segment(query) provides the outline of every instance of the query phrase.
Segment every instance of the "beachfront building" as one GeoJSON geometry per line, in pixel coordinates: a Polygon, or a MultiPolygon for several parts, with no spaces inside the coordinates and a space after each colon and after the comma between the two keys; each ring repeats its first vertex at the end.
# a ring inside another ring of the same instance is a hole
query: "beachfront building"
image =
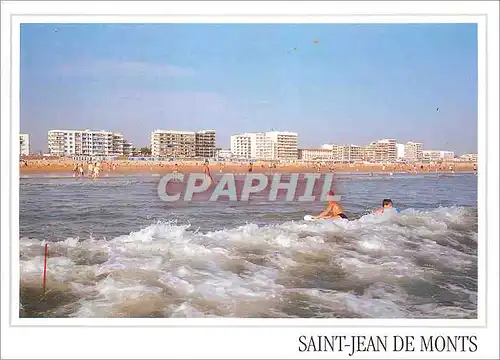
{"type": "Polygon", "coordinates": [[[297,133],[287,132],[272,131],[268,132],[245,133],[237,134],[231,136],[231,151],[234,157],[242,159],[275,160],[294,160],[298,159],[298,137],[297,133]]]}
{"type": "Polygon", "coordinates": [[[196,133],[191,131],[163,130],[158,130],[151,132],[151,152],[153,157],[164,156],[168,156],[176,158],[196,158],[196,133]]]}
{"type": "Polygon", "coordinates": [[[371,144],[374,145],[374,161],[379,162],[392,162],[396,161],[397,155],[397,148],[396,144],[397,144],[395,139],[381,139],[371,144]]]}
{"type": "Polygon", "coordinates": [[[48,131],[48,146],[50,154],[56,156],[110,156],[123,155],[123,145],[126,142],[122,134],[103,130],[97,131],[87,129],[85,130],[52,130],[48,131]]]}
{"type": "Polygon", "coordinates": [[[124,140],[123,147],[123,156],[132,156],[132,152],[133,146],[131,142],[125,141],[124,140]]]}
{"type": "Polygon", "coordinates": [[[405,156],[405,144],[403,143],[397,143],[396,146],[396,159],[399,160],[403,160],[405,156]]]}
{"type": "Polygon", "coordinates": [[[273,131],[265,133],[267,137],[271,139],[275,147],[274,160],[294,160],[298,159],[298,134],[294,132],[282,131],[273,131]]]}
{"type": "Polygon", "coordinates": [[[406,142],[404,145],[404,160],[410,162],[415,162],[423,160],[422,143],[414,142],[409,141],[411,142],[406,142]]]}
{"type": "Polygon", "coordinates": [[[422,152],[422,156],[424,161],[437,162],[454,160],[455,156],[453,151],[429,150],[423,150],[422,152]]]}
{"type": "Polygon", "coordinates": [[[460,156],[460,160],[470,162],[476,162],[478,161],[478,157],[477,153],[468,153],[460,156]]]}
{"type": "Polygon", "coordinates": [[[202,130],[195,133],[195,156],[199,158],[206,158],[204,159],[214,158],[216,155],[216,132],[213,130],[202,130]]]}
{"type": "Polygon", "coordinates": [[[227,160],[231,159],[233,157],[232,153],[230,149],[218,149],[216,153],[216,158],[218,159],[225,160],[223,159],[227,160]]]}
{"type": "Polygon", "coordinates": [[[333,159],[333,153],[332,149],[327,149],[319,148],[321,149],[313,148],[308,148],[304,149],[298,149],[298,157],[300,160],[307,161],[312,161],[316,160],[325,161],[332,161],[333,159]]]}
{"type": "Polygon", "coordinates": [[[375,142],[373,142],[371,143],[361,147],[362,156],[364,161],[369,162],[375,162],[375,142]]]}
{"type": "Polygon", "coordinates": [[[363,148],[360,146],[352,144],[347,144],[343,145],[333,145],[332,151],[333,155],[332,157],[334,161],[339,162],[345,162],[343,163],[362,161],[363,159],[363,148]]]}
{"type": "Polygon", "coordinates": [[[21,135],[20,133],[20,155],[22,156],[26,156],[30,154],[30,143],[29,134],[22,133],[21,135]]]}
{"type": "Polygon", "coordinates": [[[251,134],[247,133],[243,133],[241,134],[235,134],[230,137],[230,149],[232,156],[237,159],[252,159],[252,139],[251,134]]]}

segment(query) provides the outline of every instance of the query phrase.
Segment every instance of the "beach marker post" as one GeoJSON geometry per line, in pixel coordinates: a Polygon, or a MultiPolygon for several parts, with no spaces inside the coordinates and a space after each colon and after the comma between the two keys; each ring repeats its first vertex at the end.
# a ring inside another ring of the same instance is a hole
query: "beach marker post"
{"type": "Polygon", "coordinates": [[[48,249],[48,245],[49,244],[45,243],[44,248],[44,260],[43,279],[43,291],[44,295],[46,291],[46,283],[47,267],[48,249]]]}

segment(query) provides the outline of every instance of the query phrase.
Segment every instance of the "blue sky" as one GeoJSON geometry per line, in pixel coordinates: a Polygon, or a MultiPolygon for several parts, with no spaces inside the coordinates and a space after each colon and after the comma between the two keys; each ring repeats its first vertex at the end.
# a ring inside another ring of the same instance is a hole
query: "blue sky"
{"type": "Polygon", "coordinates": [[[121,132],[137,146],[149,145],[150,132],[156,128],[185,130],[216,129],[218,146],[228,147],[230,134],[248,131],[288,130],[299,132],[299,146],[314,147],[326,143],[345,143],[364,144],[374,140],[390,137],[403,141],[421,141],[426,149],[453,150],[457,152],[477,152],[477,28],[475,24],[24,24],[21,28],[21,131],[31,134],[32,151],[47,150],[47,131],[51,129],[102,129],[121,132]]]}

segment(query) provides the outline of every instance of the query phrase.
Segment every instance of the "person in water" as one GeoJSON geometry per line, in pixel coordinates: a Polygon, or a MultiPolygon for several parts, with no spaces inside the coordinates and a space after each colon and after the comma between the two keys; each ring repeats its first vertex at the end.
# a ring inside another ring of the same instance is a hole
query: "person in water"
{"type": "Polygon", "coordinates": [[[211,174],[209,165],[209,161],[207,160],[206,159],[204,166],[204,174],[208,176],[210,180],[210,183],[211,185],[214,184],[214,181],[211,174]]]}
{"type": "Polygon", "coordinates": [[[373,211],[373,214],[380,214],[384,213],[385,210],[390,210],[392,209],[398,212],[399,214],[400,210],[398,208],[394,208],[393,205],[393,203],[391,199],[384,199],[382,202],[382,207],[373,211]]]}
{"type": "MultiPolygon", "coordinates": [[[[347,219],[346,215],[344,213],[342,205],[341,206],[338,202],[331,200],[333,201],[329,201],[328,205],[324,211],[319,214],[315,216],[313,216],[313,219],[338,219],[340,218],[347,219]]],[[[331,191],[327,194],[330,196],[334,196],[334,193],[335,192],[331,191]]]]}

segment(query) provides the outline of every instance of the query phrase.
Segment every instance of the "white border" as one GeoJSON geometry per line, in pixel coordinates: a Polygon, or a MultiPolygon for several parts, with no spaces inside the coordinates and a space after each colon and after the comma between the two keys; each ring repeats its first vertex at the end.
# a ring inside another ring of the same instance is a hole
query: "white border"
{"type": "Polygon", "coordinates": [[[498,201],[498,40],[498,2],[307,2],[257,2],[253,3],[225,2],[212,3],[203,1],[195,4],[187,2],[90,2],[18,2],[2,3],[1,15],[2,57],[2,119],[1,124],[2,174],[11,173],[10,179],[2,175],[2,310],[2,356],[31,357],[71,357],[78,348],[78,357],[163,358],[241,357],[245,358],[308,357],[346,357],[346,353],[301,353],[297,351],[299,335],[306,334],[444,334],[477,335],[479,347],[477,353],[369,353],[356,356],[396,358],[400,356],[408,358],[423,356],[437,358],[484,358],[498,356],[498,201]],[[255,319],[43,319],[18,319],[18,312],[19,255],[18,233],[19,197],[17,151],[17,135],[19,128],[19,92],[19,22],[101,22],[272,22],[276,23],[311,22],[478,22],[478,130],[479,178],[478,187],[479,215],[479,292],[477,320],[409,320],[255,319]],[[120,329],[88,328],[27,327],[46,324],[55,325],[116,326],[120,329]],[[484,66],[486,58],[486,25],[488,29],[488,75],[484,66]],[[486,248],[485,227],[488,218],[488,254],[480,250],[486,248]],[[92,16],[92,14],[111,14],[119,10],[124,16],[92,16]],[[13,266],[10,276],[4,276],[11,261],[13,266]],[[398,13],[415,14],[420,16],[390,16],[398,13]],[[123,326],[149,326],[140,330],[123,326]],[[14,285],[9,299],[9,279],[14,285]],[[488,100],[484,92],[488,76],[488,100]],[[9,189],[8,179],[12,180],[12,195],[9,189]],[[486,277],[486,255],[488,259],[488,277],[486,277]],[[63,17],[48,14],[74,14],[63,17]],[[6,200],[10,195],[12,203],[10,208],[6,200]],[[161,13],[179,15],[165,17],[161,13]],[[12,29],[12,59],[10,52],[12,29]],[[209,330],[205,326],[219,326],[209,330]],[[487,191],[489,200],[485,208],[487,191]],[[486,149],[486,132],[489,140],[486,149]],[[137,14],[147,14],[141,19],[137,14]],[[11,58],[13,66],[9,74],[11,58]],[[12,223],[12,235],[8,230],[12,223]],[[486,289],[489,299],[485,301],[486,289]],[[182,327],[164,328],[177,325],[182,327]]]}

